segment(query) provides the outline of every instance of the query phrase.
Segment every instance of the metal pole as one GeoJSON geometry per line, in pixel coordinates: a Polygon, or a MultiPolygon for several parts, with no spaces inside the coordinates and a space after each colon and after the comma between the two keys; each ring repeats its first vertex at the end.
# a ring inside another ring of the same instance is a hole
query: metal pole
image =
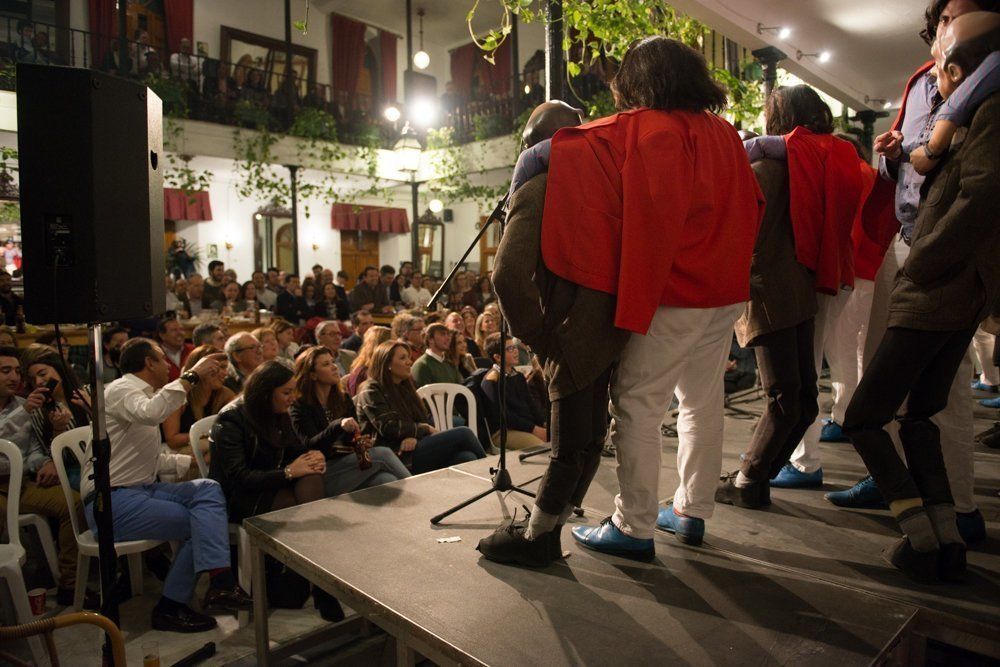
{"type": "Polygon", "coordinates": [[[413,54],[413,41],[412,18],[412,0],[406,0],[406,34],[407,56],[407,65],[406,70],[408,71],[412,69],[413,54]]]}
{"type": "MultiPolygon", "coordinates": [[[[111,453],[106,429],[104,403],[102,325],[98,323],[88,325],[88,343],[91,354],[91,398],[92,454],[94,461],[94,493],[93,508],[98,540],[101,583],[101,613],[120,627],[118,603],[116,592],[117,568],[117,556],[114,544],[114,534],[112,514],[110,472],[109,468],[111,453]]],[[[111,664],[112,649],[110,635],[106,635],[103,653],[106,664],[111,664]]]]}
{"type": "Polygon", "coordinates": [[[564,66],[562,45],[563,37],[563,17],[561,0],[548,0],[546,7],[547,11],[545,42],[545,92],[547,100],[562,99],[563,95],[564,66]]]}
{"type": "Polygon", "coordinates": [[[519,45],[518,28],[519,22],[517,13],[512,16],[512,21],[510,37],[511,41],[511,62],[513,74],[513,95],[512,97],[515,101],[515,113],[518,114],[521,110],[521,104],[517,101],[522,99],[519,54],[519,45]]]}
{"type": "MultiPolygon", "coordinates": [[[[285,0],[284,4],[285,12],[285,59],[286,63],[285,68],[285,77],[287,108],[287,119],[289,126],[294,122],[296,95],[295,90],[296,83],[294,77],[292,46],[292,25],[291,0],[285,0]]],[[[293,209],[293,222],[295,218],[293,209]]]]}
{"type": "MultiPolygon", "coordinates": [[[[128,74],[128,70],[126,64],[129,57],[128,39],[127,32],[127,0],[119,0],[118,30],[119,34],[119,73],[122,77],[128,74]]],[[[134,63],[138,72],[138,62],[134,63]]],[[[137,60],[139,54],[137,49],[137,60]]]]}
{"type": "Polygon", "coordinates": [[[411,259],[415,271],[420,266],[419,261],[419,187],[421,183],[415,180],[415,175],[411,179],[411,189],[413,218],[411,228],[411,259]]]}
{"type": "Polygon", "coordinates": [[[286,165],[290,173],[291,214],[291,218],[293,229],[294,245],[293,260],[294,274],[299,275],[299,235],[297,205],[297,172],[300,166],[294,165],[286,165]]]}
{"type": "Polygon", "coordinates": [[[752,55],[761,63],[763,75],[765,94],[765,98],[769,97],[776,84],[777,74],[777,66],[780,61],[786,59],[787,55],[779,49],[772,46],[762,48],[752,51],[752,55]]]}

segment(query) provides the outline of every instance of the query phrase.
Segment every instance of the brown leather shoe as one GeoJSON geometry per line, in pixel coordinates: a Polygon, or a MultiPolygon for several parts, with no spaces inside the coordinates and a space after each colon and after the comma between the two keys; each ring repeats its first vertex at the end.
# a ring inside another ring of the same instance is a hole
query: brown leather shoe
{"type": "Polygon", "coordinates": [[[215,610],[219,610],[232,612],[252,609],[253,604],[252,597],[238,585],[232,588],[209,587],[204,599],[202,607],[204,611],[215,610]]]}

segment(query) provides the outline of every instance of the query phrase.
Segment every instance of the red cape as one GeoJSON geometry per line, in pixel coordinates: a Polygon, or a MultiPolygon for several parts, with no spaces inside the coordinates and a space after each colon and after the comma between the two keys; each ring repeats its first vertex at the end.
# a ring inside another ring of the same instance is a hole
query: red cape
{"type": "Polygon", "coordinates": [[[645,335],[657,307],[713,308],[748,300],[750,260],[765,202],[734,127],[711,113],[667,112],[644,109],[622,113],[574,128],[564,128],[553,137],[542,229],[542,257],[549,270],[565,279],[588,288],[618,295],[615,325],[645,335]]]}
{"type": "MultiPolygon", "coordinates": [[[[854,271],[855,278],[873,281],[881,264],[884,255],[885,249],[873,241],[865,234],[863,226],[864,214],[864,205],[858,211],[854,221],[851,233],[851,239],[853,247],[854,271]]],[[[873,190],[879,180],[877,171],[867,163],[859,159],[858,163],[860,167],[862,179],[862,202],[868,201],[873,190]]]]}
{"type": "Polygon", "coordinates": [[[803,127],[797,127],[785,137],[789,172],[790,213],[795,241],[797,261],[816,273],[816,291],[836,295],[843,285],[853,286],[853,250],[850,238],[852,227],[861,205],[862,184],[856,149],[849,143],[828,134],[816,134],[803,127]]]}
{"type": "MultiPolygon", "coordinates": [[[[865,234],[885,252],[901,225],[895,214],[895,199],[896,183],[878,177],[869,197],[864,206],[862,222],[865,234]]],[[[908,96],[915,82],[934,66],[934,61],[927,61],[910,78],[905,87],[900,108],[890,130],[899,130],[903,122],[908,96]]]]}

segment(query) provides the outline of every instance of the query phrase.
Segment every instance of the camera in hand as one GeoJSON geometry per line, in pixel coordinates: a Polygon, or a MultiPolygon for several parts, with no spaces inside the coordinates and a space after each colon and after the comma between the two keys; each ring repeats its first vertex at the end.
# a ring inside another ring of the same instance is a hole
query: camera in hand
{"type": "Polygon", "coordinates": [[[48,409],[54,408],[56,404],[54,394],[55,389],[59,386],[59,380],[55,378],[50,378],[44,386],[48,389],[44,405],[48,409]]]}

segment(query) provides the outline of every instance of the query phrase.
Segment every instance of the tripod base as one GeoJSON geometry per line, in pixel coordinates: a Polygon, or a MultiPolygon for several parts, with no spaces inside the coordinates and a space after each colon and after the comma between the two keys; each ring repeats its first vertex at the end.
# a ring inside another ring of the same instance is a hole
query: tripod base
{"type": "MultiPolygon", "coordinates": [[[[506,468],[497,469],[491,467],[492,486],[486,490],[435,516],[430,519],[431,524],[437,525],[445,518],[458,511],[482,499],[495,492],[506,492],[513,491],[529,497],[534,498],[536,494],[513,484],[509,472],[506,468]]],[[[527,481],[530,483],[538,480],[542,477],[539,476],[527,481]]]]}

